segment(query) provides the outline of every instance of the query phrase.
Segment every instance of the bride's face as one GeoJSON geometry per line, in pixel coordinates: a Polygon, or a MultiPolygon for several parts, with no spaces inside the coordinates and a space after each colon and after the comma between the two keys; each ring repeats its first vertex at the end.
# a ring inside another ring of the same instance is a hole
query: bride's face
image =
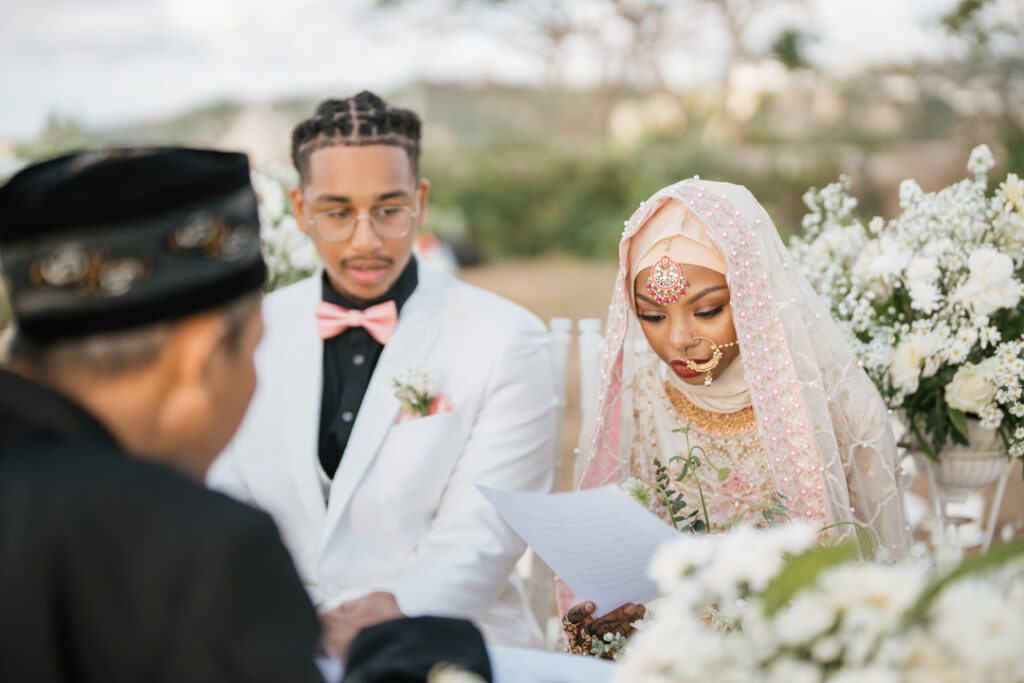
{"type": "MultiPolygon", "coordinates": [[[[660,304],[647,295],[646,285],[651,269],[647,268],[637,274],[634,284],[635,308],[645,336],[653,351],[681,378],[689,384],[702,385],[705,373],[697,373],[686,367],[684,360],[689,359],[697,363],[707,362],[712,356],[712,344],[706,339],[694,339],[703,336],[722,346],[737,339],[733,322],[730,295],[725,276],[717,271],[696,265],[680,264],[689,285],[685,293],[675,302],[660,304]]],[[[738,345],[722,349],[722,360],[710,373],[716,379],[739,355],[738,345]]]]}

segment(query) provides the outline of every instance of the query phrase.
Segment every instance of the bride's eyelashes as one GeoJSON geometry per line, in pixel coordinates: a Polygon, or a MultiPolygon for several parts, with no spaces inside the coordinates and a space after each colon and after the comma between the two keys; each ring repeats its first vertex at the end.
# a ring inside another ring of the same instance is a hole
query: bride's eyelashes
{"type": "Polygon", "coordinates": [[[719,314],[724,310],[724,306],[719,306],[715,308],[707,311],[695,312],[693,316],[706,319],[714,317],[719,314]]]}
{"type": "MultiPolygon", "coordinates": [[[[659,322],[667,317],[665,314],[657,312],[639,312],[638,317],[641,321],[650,322],[659,322]]],[[[705,319],[713,318],[719,314],[724,310],[724,306],[719,306],[715,308],[706,311],[694,312],[694,317],[705,319]]]]}

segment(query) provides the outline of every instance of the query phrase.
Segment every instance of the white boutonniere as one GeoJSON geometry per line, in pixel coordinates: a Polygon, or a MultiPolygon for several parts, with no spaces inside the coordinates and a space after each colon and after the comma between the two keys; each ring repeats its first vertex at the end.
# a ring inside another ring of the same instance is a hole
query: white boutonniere
{"type": "Polygon", "coordinates": [[[434,369],[415,368],[404,371],[393,378],[393,383],[396,397],[401,404],[402,408],[398,423],[410,420],[451,411],[452,407],[446,396],[439,392],[440,382],[440,373],[434,369]]]}

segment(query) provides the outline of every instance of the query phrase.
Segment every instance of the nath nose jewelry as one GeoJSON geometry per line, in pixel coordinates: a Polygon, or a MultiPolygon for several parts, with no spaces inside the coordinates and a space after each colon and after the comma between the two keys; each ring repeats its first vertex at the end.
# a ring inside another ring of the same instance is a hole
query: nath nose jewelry
{"type": "Polygon", "coordinates": [[[723,354],[722,349],[737,345],[739,340],[720,345],[709,338],[698,336],[693,336],[694,341],[701,339],[708,341],[712,347],[712,357],[707,361],[703,363],[697,363],[688,358],[683,359],[686,366],[692,371],[700,373],[705,373],[704,386],[711,386],[712,381],[711,371],[719,364],[723,354]]]}
{"type": "MultiPolygon", "coordinates": [[[[652,268],[646,284],[647,291],[657,303],[664,304],[677,301],[680,296],[685,295],[685,291],[688,286],[688,282],[682,273],[680,265],[665,254],[652,268]]],[[[671,238],[665,243],[665,251],[667,255],[671,242],[671,238]]]]}

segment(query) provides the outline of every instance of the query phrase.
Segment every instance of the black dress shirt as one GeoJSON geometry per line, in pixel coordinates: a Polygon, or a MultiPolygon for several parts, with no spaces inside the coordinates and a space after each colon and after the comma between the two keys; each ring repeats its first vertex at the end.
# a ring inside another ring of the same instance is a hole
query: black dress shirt
{"type": "Polygon", "coordinates": [[[0,370],[0,667],[0,681],[70,681],[115,683],[133,681],[321,681],[313,659],[318,644],[319,622],[270,517],[208,489],[169,468],[126,455],[103,426],[77,404],[22,377],[0,370]]]}
{"type": "MultiPolygon", "coordinates": [[[[384,347],[362,327],[353,327],[323,342],[323,376],[318,449],[320,463],[327,476],[333,478],[348,442],[363,399],[384,347]]],[[[324,301],[349,309],[365,310],[371,306],[393,300],[399,312],[417,286],[418,280],[416,258],[410,258],[409,263],[391,288],[381,298],[357,304],[336,291],[330,284],[325,272],[322,283],[322,297],[324,301]]]]}

